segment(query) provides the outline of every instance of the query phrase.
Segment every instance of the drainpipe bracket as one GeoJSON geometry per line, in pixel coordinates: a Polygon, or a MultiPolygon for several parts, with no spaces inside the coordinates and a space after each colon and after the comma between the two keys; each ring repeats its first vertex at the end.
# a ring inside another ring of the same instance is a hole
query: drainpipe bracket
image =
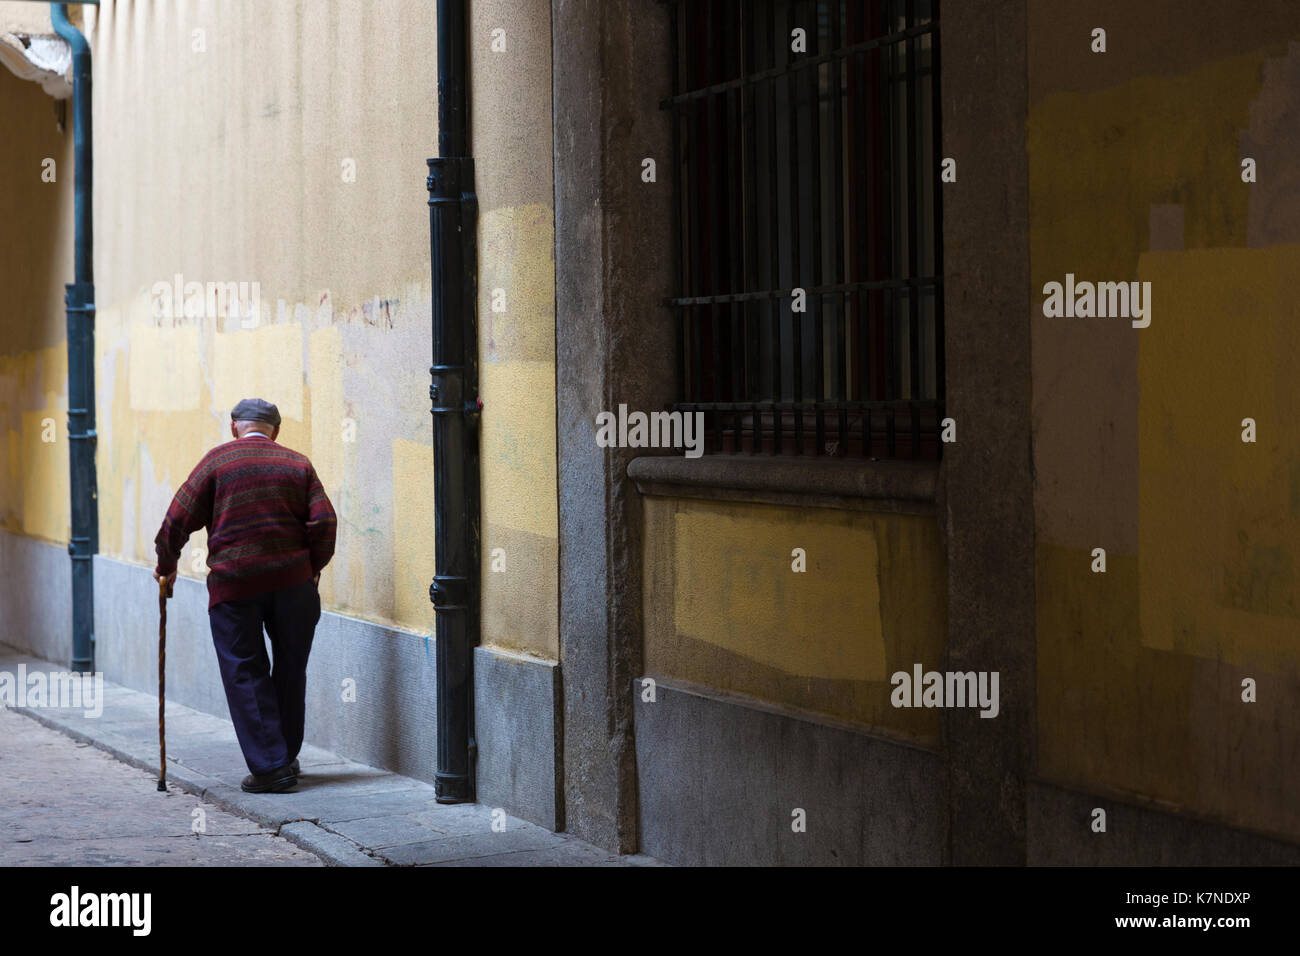
{"type": "Polygon", "coordinates": [[[429,393],[432,404],[431,413],[435,415],[461,413],[462,409],[463,380],[465,370],[463,366],[453,365],[435,365],[430,367],[431,383],[429,393]]]}
{"type": "Polygon", "coordinates": [[[435,575],[429,590],[430,598],[436,612],[464,611],[468,609],[469,585],[468,578],[464,576],[444,575],[435,575]]]}
{"type": "Polygon", "coordinates": [[[426,177],[426,188],[430,195],[429,204],[460,203],[467,195],[461,184],[473,181],[473,159],[469,157],[438,157],[426,159],[430,174],[426,177]]]}

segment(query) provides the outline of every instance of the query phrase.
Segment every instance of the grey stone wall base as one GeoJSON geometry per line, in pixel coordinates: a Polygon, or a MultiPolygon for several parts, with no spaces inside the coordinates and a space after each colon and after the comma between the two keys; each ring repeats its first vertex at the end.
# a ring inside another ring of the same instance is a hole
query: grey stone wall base
{"type": "Polygon", "coordinates": [[[436,650],[432,638],[325,611],[318,624],[309,665],[307,712],[308,738],[317,746],[357,761],[428,782],[434,781],[437,767],[437,719],[436,650]],[[355,687],[356,701],[345,700],[345,691],[355,687]]]}
{"type": "Polygon", "coordinates": [[[669,863],[686,865],[936,865],[942,862],[943,822],[943,761],[931,752],[706,695],[658,681],[653,702],[643,700],[641,681],[633,681],[642,852],[669,863]],[[794,812],[800,809],[806,814],[806,832],[793,832],[794,812]]]}
{"type": "Polygon", "coordinates": [[[563,829],[560,751],[560,667],[555,663],[510,654],[478,646],[474,652],[477,802],[506,809],[509,814],[554,830],[563,829]]]}
{"type": "MultiPolygon", "coordinates": [[[[432,783],[436,772],[436,658],[434,642],[416,634],[325,611],[317,627],[309,663],[306,742],[352,760],[432,783]]],[[[559,681],[557,665],[480,648],[475,652],[475,714],[478,748],[478,800],[550,829],[560,829],[558,736],[559,681]]],[[[149,694],[157,694],[157,587],[148,568],[96,555],[96,667],[109,680],[149,694]]],[[[167,699],[224,718],[229,714],[208,626],[206,586],[201,582],[178,577],[168,608],[167,699]]]]}
{"type": "Polygon", "coordinates": [[[1029,784],[1027,829],[1030,865],[1111,866],[1247,866],[1300,864],[1300,846],[1227,826],[1113,798],[1085,793],[1039,781],[1029,784]],[[1094,807],[1106,811],[1106,831],[1100,834],[1092,830],[1094,807]]]}
{"type": "Polygon", "coordinates": [[[71,560],[67,547],[0,530],[0,641],[40,658],[69,666],[72,655],[71,581],[71,560]]]}
{"type": "MultiPolygon", "coordinates": [[[[95,669],[103,673],[106,679],[139,691],[156,695],[158,691],[158,586],[149,568],[98,555],[94,556],[95,669]]],[[[210,633],[207,612],[208,596],[205,583],[178,576],[167,608],[166,697],[206,713],[227,717],[228,711],[210,633]]]]}
{"type": "MultiPolygon", "coordinates": [[[[430,782],[436,771],[436,691],[434,646],[418,635],[326,611],[317,626],[308,667],[306,742],[357,761],[430,782]]],[[[157,587],[148,568],[101,556],[95,556],[96,666],[108,679],[145,692],[157,694],[157,587]]],[[[212,643],[207,611],[207,591],[204,583],[179,577],[168,605],[167,662],[167,697],[201,711],[227,717],[229,713],[212,643]]]]}
{"type": "MultiPolygon", "coordinates": [[[[636,702],[636,732],[642,852],[675,865],[936,865],[944,862],[944,761],[938,754],[658,681],[653,704],[643,700],[640,680],[631,687],[636,702]],[[798,807],[806,811],[807,832],[793,833],[791,812],[798,807]]],[[[1235,866],[1300,864],[1300,845],[1116,798],[1090,794],[1036,780],[1027,787],[1026,849],[1029,865],[1108,866],[1235,866]],[[1096,806],[1107,810],[1106,833],[1092,832],[1092,811],[1096,806]]]]}

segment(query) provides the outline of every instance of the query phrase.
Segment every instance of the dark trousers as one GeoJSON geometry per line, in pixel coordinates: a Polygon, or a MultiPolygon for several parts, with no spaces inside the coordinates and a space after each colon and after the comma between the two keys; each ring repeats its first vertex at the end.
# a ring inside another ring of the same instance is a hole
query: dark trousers
{"type": "Polygon", "coordinates": [[[248,598],[219,603],[209,609],[210,625],[232,721],[248,767],[253,774],[269,773],[298,757],[304,733],[307,664],[316,625],[322,612],[317,586],[311,579],[301,584],[248,598]],[[270,639],[275,664],[272,671],[263,634],[263,625],[270,639]]]}

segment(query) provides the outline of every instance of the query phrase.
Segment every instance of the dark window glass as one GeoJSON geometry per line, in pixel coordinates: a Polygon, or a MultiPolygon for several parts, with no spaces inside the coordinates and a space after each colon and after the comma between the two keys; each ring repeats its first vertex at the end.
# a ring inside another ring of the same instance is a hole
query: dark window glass
{"type": "Polygon", "coordinates": [[[706,412],[708,451],[936,459],[943,392],[937,0],[677,0],[674,16],[674,92],[664,105],[674,113],[678,296],[670,300],[678,326],[678,410],[706,412]]]}

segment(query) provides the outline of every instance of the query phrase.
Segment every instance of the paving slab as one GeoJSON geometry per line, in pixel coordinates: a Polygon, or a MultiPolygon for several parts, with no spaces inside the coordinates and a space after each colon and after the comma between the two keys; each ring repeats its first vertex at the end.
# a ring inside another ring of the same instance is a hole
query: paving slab
{"type": "Polygon", "coordinates": [[[449,835],[422,822],[417,814],[396,814],[386,816],[368,817],[335,823],[332,828],[338,834],[359,845],[378,850],[404,844],[418,844],[431,842],[449,835]]]}
{"type": "Polygon", "coordinates": [[[280,828],[280,835],[292,842],[314,853],[328,864],[335,866],[372,866],[381,867],[386,865],[385,861],[362,850],[353,842],[306,820],[287,824],[280,828]]]}
{"type": "Polygon", "coordinates": [[[476,859],[509,854],[523,850],[533,850],[557,846],[566,842],[563,836],[534,826],[532,829],[507,830],[500,832],[489,831],[466,836],[448,837],[432,841],[394,845],[377,850],[378,854],[391,863],[397,865],[420,865],[462,859],[476,859]]]}
{"type": "Polygon", "coordinates": [[[584,847],[564,845],[479,857],[462,858],[421,865],[428,867],[550,867],[573,866],[626,866],[629,858],[607,853],[595,847],[584,847]]]}

